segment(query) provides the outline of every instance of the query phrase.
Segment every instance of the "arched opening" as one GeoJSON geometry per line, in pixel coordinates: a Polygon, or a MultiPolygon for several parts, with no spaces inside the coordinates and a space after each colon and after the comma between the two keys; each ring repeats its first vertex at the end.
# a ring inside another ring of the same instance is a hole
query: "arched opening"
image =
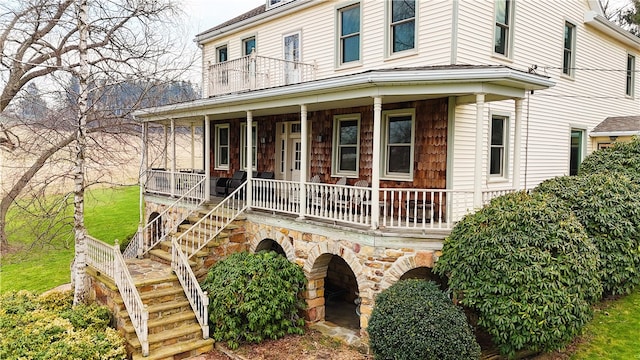
{"type": "Polygon", "coordinates": [[[432,272],[432,269],[428,267],[417,267],[406,272],[401,276],[399,280],[414,279],[423,279],[428,281],[432,281],[439,285],[442,290],[446,290],[447,286],[446,279],[432,272]]]}
{"type": "Polygon", "coordinates": [[[271,239],[263,239],[257,246],[255,250],[256,253],[262,251],[272,251],[285,257],[286,257],[286,253],[282,246],[277,242],[271,239]]]}
{"type": "Polygon", "coordinates": [[[158,212],[154,212],[149,215],[148,222],[153,224],[148,228],[148,239],[153,243],[157,242],[163,235],[163,225],[162,227],[163,220],[158,212]]]}
{"type": "Polygon", "coordinates": [[[354,329],[360,329],[359,299],[358,288],[356,277],[350,266],[340,256],[332,255],[327,267],[324,292],[325,298],[325,320],[345,328],[354,329]]]}

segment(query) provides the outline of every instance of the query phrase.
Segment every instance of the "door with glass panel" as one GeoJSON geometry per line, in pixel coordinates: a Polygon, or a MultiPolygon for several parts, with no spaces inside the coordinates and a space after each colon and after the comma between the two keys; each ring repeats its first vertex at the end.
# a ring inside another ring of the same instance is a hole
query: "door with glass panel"
{"type": "Polygon", "coordinates": [[[299,63],[300,61],[300,33],[295,33],[284,37],[284,78],[285,84],[291,84],[300,82],[301,80],[299,63]]]}

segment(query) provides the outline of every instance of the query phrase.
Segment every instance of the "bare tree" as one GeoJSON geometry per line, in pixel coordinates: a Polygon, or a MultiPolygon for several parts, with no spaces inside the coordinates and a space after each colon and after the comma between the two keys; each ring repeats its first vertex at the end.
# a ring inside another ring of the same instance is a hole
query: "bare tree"
{"type": "MultiPolygon", "coordinates": [[[[6,218],[9,208],[29,187],[35,176],[54,159],[61,162],[67,162],[66,175],[54,175],[64,177],[69,175],[71,157],[58,155],[62,152],[65,156],[71,154],[70,147],[77,139],[76,127],[78,102],[72,99],[77,95],[69,91],[69,81],[78,77],[80,62],[79,49],[80,41],[77,9],[73,0],[25,0],[18,2],[0,2],[0,77],[3,86],[0,92],[0,109],[2,116],[0,123],[0,151],[14,151],[29,149],[31,161],[15,171],[11,184],[6,184],[0,204],[0,252],[7,250],[6,218]],[[16,107],[21,93],[29,83],[37,81],[45,89],[49,101],[56,102],[55,116],[46,116],[30,122],[17,116],[12,109],[16,107]],[[38,137],[38,147],[30,147],[29,138],[38,137]],[[29,130],[37,130],[38,135],[30,133],[29,130]]],[[[128,115],[145,101],[144,105],[154,105],[148,102],[151,86],[178,78],[193,60],[177,44],[179,11],[171,0],[91,0],[88,5],[87,53],[88,83],[90,90],[86,112],[87,153],[97,146],[99,152],[105,136],[113,142],[131,142],[131,134],[138,134],[137,128],[128,115]],[[113,106],[103,106],[105,93],[115,84],[130,82],[133,78],[145,85],[138,98],[123,104],[117,109],[113,106]]],[[[100,160],[104,161],[110,152],[101,152],[100,160]]]]}

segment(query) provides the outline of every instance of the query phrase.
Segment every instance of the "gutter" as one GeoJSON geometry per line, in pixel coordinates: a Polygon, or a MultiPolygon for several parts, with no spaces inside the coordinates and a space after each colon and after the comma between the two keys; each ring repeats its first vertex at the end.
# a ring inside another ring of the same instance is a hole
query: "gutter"
{"type": "Polygon", "coordinates": [[[640,130],[632,131],[633,130],[628,130],[626,131],[620,131],[598,132],[592,132],[588,135],[591,137],[596,137],[623,136],[631,136],[640,135],[640,130]]]}
{"type": "Polygon", "coordinates": [[[628,46],[638,49],[640,46],[640,38],[634,35],[613,23],[606,19],[604,16],[600,15],[593,11],[586,11],[584,19],[585,24],[589,25],[596,29],[628,46]]]}

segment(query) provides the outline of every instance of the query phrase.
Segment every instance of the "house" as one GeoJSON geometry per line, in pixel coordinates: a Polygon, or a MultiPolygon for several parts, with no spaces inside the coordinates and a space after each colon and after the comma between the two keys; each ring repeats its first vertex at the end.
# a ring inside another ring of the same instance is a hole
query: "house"
{"type": "MultiPolygon", "coordinates": [[[[149,257],[170,261],[207,338],[206,299],[196,283],[204,268],[232,251],[273,249],[303,267],[308,279],[306,318],[311,322],[343,321],[358,334],[366,329],[376,294],[406,276],[433,278],[430,269],[440,254],[442,242],[458,219],[499,195],[531,187],[552,176],[575,174],[582,159],[598,145],[588,136],[603,119],[639,115],[636,59],[640,52],[640,40],[606,20],[597,0],[400,1],[357,1],[267,0],[266,4],[195,36],[202,50],[203,99],[136,111],[136,118],[143,126],[144,144],[162,143],[159,156],[147,147],[143,152],[142,196],[145,222],[122,258],[149,257]],[[191,132],[192,145],[178,149],[174,134],[191,132]]],[[[142,286],[123,279],[111,291],[129,294],[123,301],[141,343],[150,343],[143,301],[134,292],[142,286]]],[[[111,259],[92,262],[100,274],[139,272],[141,265],[130,265],[137,260],[120,260],[119,271],[109,268],[111,259]]],[[[92,243],[89,258],[96,259],[111,251],[92,243]]]]}

